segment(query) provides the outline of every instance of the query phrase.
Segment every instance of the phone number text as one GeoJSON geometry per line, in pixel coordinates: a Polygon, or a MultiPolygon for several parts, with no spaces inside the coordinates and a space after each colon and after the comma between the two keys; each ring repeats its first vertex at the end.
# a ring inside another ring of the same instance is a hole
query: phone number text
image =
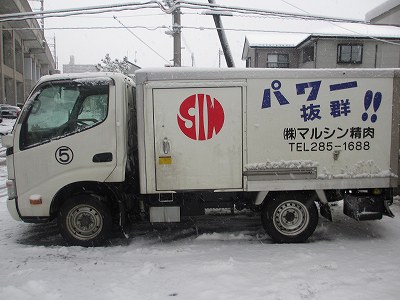
{"type": "Polygon", "coordinates": [[[290,148],[290,152],[314,152],[333,151],[337,150],[338,151],[342,150],[347,151],[366,151],[370,150],[370,141],[358,141],[356,142],[344,142],[339,144],[335,144],[332,142],[313,142],[309,143],[303,142],[296,142],[298,143],[292,142],[288,143],[290,148]]]}

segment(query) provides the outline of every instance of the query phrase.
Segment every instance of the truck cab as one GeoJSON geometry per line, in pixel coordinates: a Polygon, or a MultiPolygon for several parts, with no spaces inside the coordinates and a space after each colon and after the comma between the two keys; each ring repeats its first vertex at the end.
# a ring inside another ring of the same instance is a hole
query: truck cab
{"type": "MultiPolygon", "coordinates": [[[[110,191],[98,193],[97,190],[108,190],[107,183],[124,181],[129,146],[126,128],[132,123],[128,112],[132,110],[134,90],[133,80],[120,74],[104,73],[93,77],[89,75],[69,75],[45,76],[37,84],[30,95],[24,108],[16,123],[11,135],[4,137],[3,142],[7,148],[8,181],[7,185],[9,192],[8,208],[14,218],[30,222],[48,221],[58,216],[67,199],[74,199],[84,191],[87,197],[99,197],[98,194],[107,195],[110,191]]],[[[75,211],[73,217],[87,223],[79,234],[83,240],[94,233],[104,221],[86,207],[81,207],[83,212],[75,211]]],[[[65,226],[76,226],[70,224],[65,226]]]]}

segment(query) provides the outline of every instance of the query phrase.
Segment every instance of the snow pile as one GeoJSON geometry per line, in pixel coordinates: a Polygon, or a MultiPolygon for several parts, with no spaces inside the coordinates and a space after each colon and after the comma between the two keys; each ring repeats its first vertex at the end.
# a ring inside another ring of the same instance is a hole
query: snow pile
{"type": "MultiPolygon", "coordinates": [[[[15,119],[10,119],[4,118],[2,122],[0,124],[0,142],[2,136],[6,135],[11,132],[15,122],[15,119]]],[[[6,166],[6,148],[1,145],[0,146],[0,166],[6,166]]],[[[4,173],[3,172],[3,170],[0,169],[0,174],[4,173]]],[[[5,170],[4,170],[5,173],[7,171],[5,170]]]]}
{"type": "Polygon", "coordinates": [[[311,168],[316,167],[318,166],[318,162],[313,161],[309,160],[289,160],[271,161],[267,160],[266,162],[262,163],[253,163],[245,165],[245,169],[253,171],[254,170],[258,170],[283,169],[294,169],[311,168]]]}
{"type": "Polygon", "coordinates": [[[213,232],[215,233],[209,233],[203,234],[197,237],[197,240],[210,240],[223,241],[242,240],[251,240],[252,238],[251,236],[244,233],[232,234],[224,234],[213,232]]]}
{"type": "MultiPolygon", "coordinates": [[[[97,248],[66,247],[54,224],[26,224],[12,220],[5,207],[6,197],[1,197],[0,202],[0,251],[2,255],[2,266],[0,270],[0,299],[26,300],[39,299],[57,300],[94,299],[101,300],[116,299],[120,300],[137,299],[190,299],[197,300],[288,299],[292,300],[315,299],[328,300],[332,299],[397,300],[400,290],[398,283],[400,279],[398,250],[400,246],[400,219],[385,218],[380,221],[357,222],[343,215],[341,204],[332,208],[334,223],[321,219],[317,230],[308,242],[303,244],[275,244],[264,234],[257,214],[240,214],[220,216],[205,216],[193,219],[193,223],[182,223],[163,230],[154,228],[150,225],[139,224],[132,230],[130,240],[114,238],[110,246],[97,248]],[[198,231],[192,230],[192,235],[187,235],[188,230],[194,223],[198,231]]],[[[392,206],[394,213],[400,214],[400,202],[392,206]]]]}
{"type": "Polygon", "coordinates": [[[3,120],[0,124],[0,136],[6,135],[11,132],[15,122],[15,119],[13,119],[3,118],[3,120]]]}
{"type": "Polygon", "coordinates": [[[397,177],[397,175],[393,173],[389,170],[380,170],[376,165],[374,161],[370,160],[366,161],[358,161],[355,165],[351,166],[347,166],[341,170],[340,174],[332,174],[324,168],[323,172],[318,175],[318,179],[347,179],[356,178],[354,179],[361,178],[384,178],[397,177]]]}
{"type": "MultiPolygon", "coordinates": [[[[369,160],[367,161],[358,161],[355,165],[351,166],[346,166],[345,168],[341,169],[339,174],[334,174],[325,168],[321,171],[319,173],[317,177],[319,179],[330,179],[373,178],[383,178],[398,177],[389,170],[381,170],[376,166],[375,161],[369,160]]],[[[250,171],[258,171],[280,169],[301,169],[314,168],[318,167],[319,163],[314,161],[308,160],[281,160],[279,161],[267,161],[263,163],[253,163],[245,165],[245,170],[250,171]]]]}
{"type": "MultiPolygon", "coordinates": [[[[12,131],[13,126],[15,122],[15,119],[8,119],[4,118],[2,123],[1,121],[0,126],[0,142],[2,136],[6,135],[12,131]]],[[[0,146],[0,178],[5,178],[7,177],[6,166],[6,148],[1,145],[0,146]]],[[[0,184],[0,189],[3,187],[3,183],[1,181],[0,184]]],[[[0,195],[2,193],[0,190],[0,195]]],[[[4,185],[5,187],[5,183],[4,181],[4,185]]]]}

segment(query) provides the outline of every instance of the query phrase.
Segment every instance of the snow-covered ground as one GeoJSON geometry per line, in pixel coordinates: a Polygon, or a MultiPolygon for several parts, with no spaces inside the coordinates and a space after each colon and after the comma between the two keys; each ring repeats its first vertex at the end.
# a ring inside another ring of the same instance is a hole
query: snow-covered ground
{"type": "MultiPolygon", "coordinates": [[[[306,244],[274,244],[262,230],[259,217],[253,213],[215,214],[186,220],[178,225],[167,227],[153,227],[148,224],[139,224],[132,230],[130,239],[114,238],[107,247],[93,248],[68,247],[59,234],[55,224],[27,224],[15,221],[9,216],[6,206],[7,199],[5,186],[6,172],[4,157],[5,153],[2,148],[0,157],[0,299],[99,299],[299,299],[400,299],[400,218],[391,219],[387,217],[378,221],[357,222],[343,215],[341,204],[333,207],[334,222],[329,222],[321,218],[317,230],[306,244]]],[[[400,216],[400,203],[397,199],[391,209],[400,216]]],[[[0,132],[7,131],[10,125],[7,119],[5,124],[0,124],[0,132]]]]}

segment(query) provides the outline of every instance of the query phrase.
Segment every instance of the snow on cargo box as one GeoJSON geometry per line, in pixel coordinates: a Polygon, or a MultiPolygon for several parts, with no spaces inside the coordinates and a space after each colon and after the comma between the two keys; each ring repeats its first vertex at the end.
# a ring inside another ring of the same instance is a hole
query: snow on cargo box
{"type": "Polygon", "coordinates": [[[388,187],[397,185],[398,156],[398,127],[399,73],[395,70],[274,70],[247,69],[242,70],[158,69],[137,72],[138,112],[139,143],[142,192],[189,190],[225,190],[230,189],[255,191],[270,190],[331,189],[388,187]]]}

